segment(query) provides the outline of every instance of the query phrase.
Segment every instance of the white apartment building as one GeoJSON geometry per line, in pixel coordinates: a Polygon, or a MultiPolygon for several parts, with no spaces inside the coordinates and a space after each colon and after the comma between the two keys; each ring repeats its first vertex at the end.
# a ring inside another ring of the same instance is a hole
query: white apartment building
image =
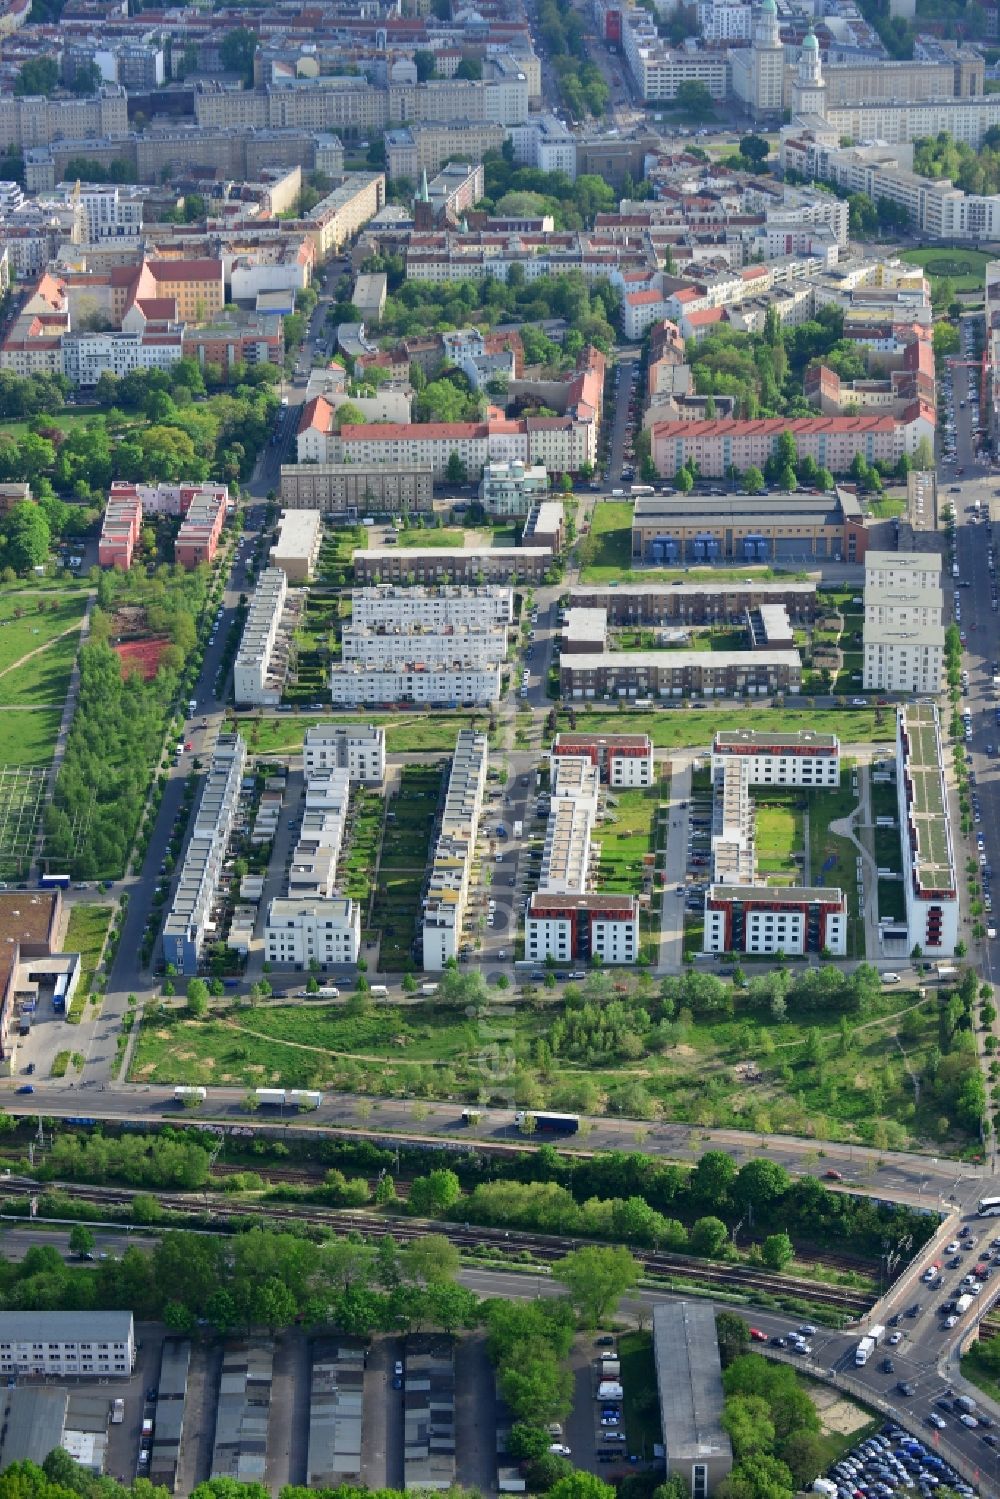
{"type": "Polygon", "coordinates": [[[701,51],[686,51],[669,47],[659,36],[655,21],[647,12],[636,7],[622,12],[621,26],[623,51],[631,74],[646,102],[675,98],[680,84],[690,81],[702,82],[715,99],[724,99],[729,91],[730,77],[728,60],[724,54],[701,51]]]}
{"type": "Polygon", "coordinates": [[[479,489],[479,499],[487,512],[502,517],[525,517],[537,499],[545,497],[549,491],[549,477],[544,465],[513,462],[488,462],[484,467],[479,489]]]}
{"type": "Polygon", "coordinates": [[[282,512],[279,522],[278,537],[270,552],[270,567],[281,569],[290,583],[301,584],[307,583],[317,560],[322,542],[322,518],[318,510],[288,509],[282,512]]]}
{"type": "Polygon", "coordinates": [[[713,778],[728,763],[737,762],[744,767],[749,785],[768,786],[834,787],[840,785],[840,750],[838,737],[809,730],[777,734],[745,729],[717,732],[713,742],[711,764],[713,778]]]}
{"type": "Polygon", "coordinates": [[[919,695],[934,695],[940,692],[944,665],[945,633],[940,559],[925,553],[867,552],[865,563],[863,646],[865,688],[870,690],[903,691],[919,695]]]}
{"type": "Polygon", "coordinates": [[[107,371],[121,378],[132,372],[155,369],[168,370],[183,358],[183,324],[170,323],[134,331],[111,331],[87,333],[64,332],[61,341],[61,361],[63,375],[74,384],[87,387],[96,385],[101,375],[107,371]]]}
{"type": "Polygon", "coordinates": [[[351,707],[385,705],[407,702],[440,705],[485,706],[499,701],[502,691],[502,669],[500,663],[481,667],[427,668],[421,662],[411,661],[394,669],[372,669],[352,661],[333,667],[331,673],[331,699],[335,706],[351,707]]]}
{"type": "Polygon", "coordinates": [[[361,931],[360,908],[354,900],[340,897],[326,899],[277,897],[270,902],[264,935],[267,959],[273,966],[306,970],[314,961],[322,968],[356,963],[360,952],[361,931]]]}
{"type": "Polygon", "coordinates": [[[305,805],[297,843],[293,852],[288,877],[288,897],[294,899],[316,898],[327,899],[336,893],[338,867],[349,811],[350,777],[346,768],[330,768],[317,771],[308,778],[305,790],[305,805]]]}
{"type": "Polygon", "coordinates": [[[342,630],[342,660],[344,664],[357,663],[367,668],[396,670],[415,662],[428,669],[460,669],[489,667],[502,662],[506,653],[506,629],[483,629],[459,625],[447,626],[440,632],[424,626],[413,624],[394,627],[383,626],[372,628],[349,625],[342,630]]]}
{"type": "Polygon", "coordinates": [[[377,585],[351,590],[351,625],[362,629],[422,627],[434,630],[456,627],[481,630],[514,624],[513,589],[502,585],[445,586],[435,589],[417,586],[377,585]]]}
{"type": "Polygon", "coordinates": [[[527,123],[511,127],[508,133],[513,144],[515,164],[522,166],[531,166],[543,171],[562,171],[574,182],[576,175],[576,139],[562,120],[548,112],[530,118],[527,123]]]}
{"type": "Polygon", "coordinates": [[[238,706],[274,705],[280,702],[284,677],[283,662],[275,662],[275,650],[287,593],[287,576],[280,567],[269,567],[261,573],[247,617],[241,642],[234,666],[234,698],[238,706]],[[279,666],[280,670],[272,671],[272,665],[279,666]]]}
{"type": "Polygon", "coordinates": [[[422,954],[424,969],[439,972],[449,959],[457,958],[468,896],[487,774],[488,740],[485,734],[463,729],[458,733],[443,813],[425,896],[422,929],[422,954]]]}
{"type": "Polygon", "coordinates": [[[136,1352],[132,1312],[125,1311],[32,1311],[0,1311],[0,1374],[12,1378],[23,1375],[47,1379],[71,1377],[92,1379],[129,1378],[133,1370],[136,1352]]]}
{"type": "Polygon", "coordinates": [[[650,736],[639,734],[611,734],[559,733],[552,744],[552,758],[564,755],[588,757],[599,769],[602,782],[614,789],[622,789],[652,786],[655,776],[654,750],[650,736]]]}
{"type": "Polygon", "coordinates": [[[699,0],[697,8],[698,19],[704,40],[708,42],[748,41],[752,36],[753,8],[741,0],[699,0]]]}
{"type": "Polygon", "coordinates": [[[328,769],[347,769],[351,784],[380,785],[384,781],[386,765],[386,740],[384,727],[373,725],[340,725],[333,723],[322,723],[309,726],[304,736],[303,755],[305,773],[308,778],[328,769]]]}
{"type": "Polygon", "coordinates": [[[839,889],[712,884],[706,898],[703,951],[719,953],[743,953],[766,956],[782,952],[788,957],[827,952],[832,956],[846,956],[847,922],[846,896],[839,889]]]}
{"type": "Polygon", "coordinates": [[[179,973],[189,975],[197,974],[201,950],[208,928],[229,841],[236,816],[246,759],[246,744],[239,734],[220,734],[216,743],[169,913],[164,923],[162,941],[165,962],[173,963],[179,973]]]}
{"type": "Polygon", "coordinates": [[[896,755],[898,809],[902,838],[908,946],[919,946],[927,957],[952,957],[958,937],[960,916],[957,878],[938,711],[931,702],[915,702],[898,709],[896,755]]]}

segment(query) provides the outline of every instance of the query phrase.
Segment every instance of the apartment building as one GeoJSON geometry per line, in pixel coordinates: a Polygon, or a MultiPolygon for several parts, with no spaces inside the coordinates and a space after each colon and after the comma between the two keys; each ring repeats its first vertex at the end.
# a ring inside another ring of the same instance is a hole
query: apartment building
{"type": "Polygon", "coordinates": [[[484,662],[480,665],[439,665],[424,663],[414,646],[410,659],[393,666],[375,667],[356,662],[344,662],[331,668],[331,699],[334,706],[346,707],[377,706],[387,707],[417,703],[438,706],[489,706],[499,702],[503,690],[502,668],[499,662],[484,662]]]}
{"type": "Polygon", "coordinates": [[[274,967],[307,970],[315,963],[322,969],[357,963],[361,945],[361,907],[352,899],[337,896],[326,899],[310,898],[274,897],[268,909],[264,937],[267,959],[274,967]]]}
{"type": "Polygon", "coordinates": [[[798,693],[801,683],[801,661],[797,650],[744,652],[711,652],[672,650],[656,652],[627,651],[563,656],[560,661],[560,694],[565,698],[577,700],[621,697],[647,699],[688,696],[738,696],[769,695],[777,692],[798,693]]]}
{"type": "Polygon", "coordinates": [[[816,616],[816,581],[794,582],[765,582],[728,579],[715,584],[681,583],[665,588],[660,584],[621,583],[613,587],[597,584],[577,585],[569,590],[569,607],[602,608],[612,626],[710,625],[742,622],[748,610],[774,604],[782,605],[795,623],[808,623],[816,616]]]}
{"type": "Polygon", "coordinates": [[[208,930],[228,845],[236,815],[246,759],[246,745],[240,734],[220,734],[215,746],[169,913],[164,923],[162,940],[165,963],[173,963],[179,973],[189,975],[197,974],[202,946],[208,930]]]}
{"type": "Polygon", "coordinates": [[[366,627],[353,624],[345,626],[342,632],[342,662],[376,670],[395,670],[416,662],[425,670],[479,668],[503,662],[506,652],[506,630],[462,625],[448,625],[440,630],[418,624],[366,627]]]}
{"type": "Polygon", "coordinates": [[[420,626],[434,631],[452,627],[480,630],[511,625],[514,621],[513,589],[498,585],[484,585],[479,587],[445,586],[434,590],[421,587],[404,587],[384,586],[353,589],[351,597],[351,622],[353,627],[366,629],[383,628],[393,629],[420,626]]]}
{"type": "Polygon", "coordinates": [[[772,887],[761,885],[711,884],[705,899],[704,952],[773,956],[779,952],[788,957],[814,955],[846,956],[847,918],[846,896],[838,888],[772,887]]]}
{"type": "Polygon", "coordinates": [[[225,522],[229,503],[227,489],[220,494],[217,489],[207,486],[197,490],[186,511],[174,545],[175,562],[188,568],[213,562],[225,522]]]}
{"type": "Polygon", "coordinates": [[[559,639],[560,655],[579,654],[601,654],[606,650],[608,643],[607,615],[605,609],[572,607],[565,611],[559,639]]]}
{"type": "Polygon", "coordinates": [[[480,162],[488,150],[499,151],[508,132],[504,126],[494,121],[469,119],[414,123],[385,130],[386,166],[388,180],[406,178],[411,181],[419,181],[424,173],[435,174],[455,158],[480,162]]]}
{"type": "Polygon", "coordinates": [[[69,98],[6,95],[0,98],[0,146],[15,151],[46,144],[61,138],[72,140],[126,134],[129,129],[126,90],[116,84],[104,84],[95,95],[69,98]]]}
{"type": "Polygon", "coordinates": [[[894,466],[905,452],[913,454],[922,438],[934,442],[935,426],[933,410],[925,414],[920,408],[902,419],[878,415],[817,417],[813,418],[658,422],[652,428],[652,458],[658,473],[670,478],[689,461],[697,462],[704,478],[724,478],[733,466],[741,472],[751,465],[762,469],[772,455],[782,434],[789,431],[795,438],[800,459],[809,456],[833,474],[846,474],[858,453],[870,463],[880,460],[894,466]]]}
{"type": "Polygon", "coordinates": [[[320,723],[308,726],[304,736],[303,755],[305,775],[310,777],[321,771],[334,768],[346,769],[351,783],[373,786],[381,785],[385,779],[386,759],[385,730],[382,726],[351,724],[320,723]]]}
{"type": "Polygon", "coordinates": [[[744,495],[710,495],[640,496],[635,503],[632,532],[632,558],[661,566],[756,563],[776,561],[863,561],[868,545],[868,527],[856,495],[850,490],[838,488],[832,493],[744,495]]]}
{"type": "Polygon", "coordinates": [[[562,553],[565,537],[565,509],[561,500],[535,499],[527,515],[521,536],[522,545],[548,548],[555,554],[562,553]]]}
{"type": "Polygon", "coordinates": [[[716,732],[712,745],[711,766],[713,778],[728,764],[736,763],[742,767],[749,786],[839,787],[840,781],[840,747],[838,737],[809,730],[781,733],[743,729],[716,732]]]}
{"type": "Polygon", "coordinates": [[[131,1377],[135,1363],[136,1347],[132,1312],[125,1311],[33,1311],[0,1311],[0,1373],[12,1380],[21,1375],[33,1378],[51,1379],[72,1377],[99,1380],[131,1377]]]}
{"type": "Polygon", "coordinates": [[[347,768],[331,767],[316,771],[307,777],[302,820],[288,873],[288,898],[298,900],[331,898],[336,892],[339,859],[348,818],[350,789],[350,776],[347,768]]]}
{"type": "Polygon", "coordinates": [[[105,511],[99,545],[99,565],[106,568],[114,567],[127,572],[131,566],[135,547],[138,542],[142,525],[142,501],[136,493],[118,498],[112,493],[105,511]]]}
{"type": "Polygon", "coordinates": [[[332,252],[339,252],[385,204],[385,178],[382,173],[353,172],[345,174],[340,184],[310,210],[299,223],[311,239],[318,259],[323,260],[332,252]]]}
{"type": "Polygon", "coordinates": [[[867,690],[902,691],[919,695],[935,695],[941,690],[944,661],[945,629],[940,557],[925,553],[867,552],[865,563],[863,646],[864,660],[864,685],[867,690]]]}
{"type": "Polygon", "coordinates": [[[927,957],[952,957],[959,936],[960,920],[957,874],[938,710],[931,702],[913,702],[897,710],[896,779],[904,870],[903,875],[909,947],[919,946],[927,957]]]}
{"type": "Polygon", "coordinates": [[[474,549],[429,549],[388,547],[357,551],[352,554],[355,580],[361,585],[386,583],[397,584],[418,583],[487,584],[543,581],[553,559],[551,549],[544,547],[505,547],[474,549]]]}
{"type": "Polygon", "coordinates": [[[319,462],[300,465],[283,465],[281,469],[281,498],[283,504],[297,508],[315,509],[345,517],[363,517],[373,512],[397,514],[405,510],[424,513],[432,511],[434,475],[432,465],[426,463],[385,466],[319,462]]]}
{"type": "Polygon", "coordinates": [[[183,339],[184,330],[181,324],[167,321],[146,323],[140,331],[107,331],[90,333],[64,332],[60,341],[61,372],[72,384],[85,388],[94,388],[103,373],[107,372],[121,378],[136,371],[169,370],[184,357],[183,339]]]}
{"type": "Polygon", "coordinates": [[[278,567],[270,567],[261,572],[246,620],[239,650],[234,665],[234,701],[239,706],[277,705],[280,701],[288,662],[282,652],[280,659],[274,659],[287,595],[288,580],[285,571],[278,567]]]}
{"type": "Polygon", "coordinates": [[[277,539],[271,549],[269,559],[272,568],[281,569],[289,583],[304,584],[308,582],[317,561],[322,541],[322,520],[318,510],[282,510],[279,522],[277,539]]]}
{"type": "Polygon", "coordinates": [[[487,776],[488,742],[486,735],[469,729],[458,733],[445,801],[423,904],[422,959],[425,971],[440,971],[449,959],[457,959],[474,861],[475,847],[487,776]]]}
{"type": "Polygon", "coordinates": [[[652,742],[646,734],[615,734],[559,733],[554,740],[551,753],[553,757],[569,756],[585,758],[599,770],[601,782],[615,789],[644,788],[652,786],[655,776],[654,752],[652,742]]]}

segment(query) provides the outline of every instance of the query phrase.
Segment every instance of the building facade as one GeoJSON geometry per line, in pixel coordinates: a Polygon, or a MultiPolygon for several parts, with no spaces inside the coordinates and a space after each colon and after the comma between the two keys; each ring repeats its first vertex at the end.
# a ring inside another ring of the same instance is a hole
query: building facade
{"type": "Polygon", "coordinates": [[[458,735],[438,834],[423,903],[422,941],[423,967],[429,971],[440,971],[449,960],[458,957],[475,856],[475,848],[486,783],[488,759],[487,735],[462,729],[458,735]]]}
{"type": "Polygon", "coordinates": [[[768,786],[837,787],[840,783],[840,747],[838,737],[809,730],[779,734],[744,729],[717,732],[713,741],[711,763],[713,777],[734,759],[744,767],[748,785],[768,786]]]}
{"type": "Polygon", "coordinates": [[[305,775],[311,776],[320,771],[335,768],[346,769],[352,784],[381,785],[385,779],[386,757],[385,728],[377,725],[339,725],[332,722],[309,725],[304,736],[303,755],[305,775]]]}
{"type": "Polygon", "coordinates": [[[864,662],[864,685],[867,690],[908,692],[917,695],[935,695],[941,690],[944,666],[945,633],[940,558],[924,553],[868,552],[865,563],[863,646],[864,662]]]}
{"type": "Polygon", "coordinates": [[[132,1377],[136,1348],[132,1313],[125,1311],[7,1311],[0,1313],[0,1373],[10,1378],[21,1376],[50,1379],[71,1377],[98,1380],[132,1377]]]}

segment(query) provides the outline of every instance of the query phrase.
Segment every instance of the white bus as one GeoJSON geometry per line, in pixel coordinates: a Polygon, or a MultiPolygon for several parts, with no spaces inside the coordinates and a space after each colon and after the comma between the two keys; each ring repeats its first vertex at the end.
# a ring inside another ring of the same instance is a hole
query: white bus
{"type": "Polygon", "coordinates": [[[1000,1216],[1000,1197],[985,1197],[979,1200],[978,1207],[978,1215],[981,1217],[1000,1216]]]}

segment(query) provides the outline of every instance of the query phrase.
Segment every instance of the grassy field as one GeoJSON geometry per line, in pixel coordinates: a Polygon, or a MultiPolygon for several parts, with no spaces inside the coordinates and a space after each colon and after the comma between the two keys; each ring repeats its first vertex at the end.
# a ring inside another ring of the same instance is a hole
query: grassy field
{"type": "Polygon", "coordinates": [[[909,264],[922,266],[932,282],[945,278],[951,279],[955,292],[970,291],[983,292],[985,269],[990,257],[986,252],[975,250],[939,248],[907,250],[900,252],[899,258],[909,264]]]}
{"type": "Polygon", "coordinates": [[[460,549],[464,548],[465,532],[461,528],[427,528],[419,527],[400,532],[397,545],[404,548],[425,548],[460,549]]]}
{"type": "Polygon", "coordinates": [[[327,717],[282,715],[278,717],[236,721],[231,726],[246,734],[251,752],[258,755],[277,754],[294,754],[301,751],[306,730],[317,723],[334,721],[347,726],[371,722],[385,726],[387,749],[390,753],[453,750],[459,730],[466,727],[481,728],[489,721],[474,714],[425,714],[414,712],[395,716],[375,714],[365,718],[353,720],[327,717]]]}
{"type": "Polygon", "coordinates": [[[658,1400],[648,1398],[656,1388],[656,1375],[651,1333],[633,1331],[620,1334],[618,1341],[618,1350],[624,1394],[624,1413],[628,1452],[637,1456],[644,1461],[652,1460],[654,1445],[663,1441],[658,1400]]]}
{"type": "Polygon", "coordinates": [[[4,715],[0,741],[0,765],[23,767],[46,766],[51,761],[61,719],[62,708],[34,708],[27,711],[10,712],[4,715]]]}
{"type": "Polygon", "coordinates": [[[869,514],[878,521],[902,516],[906,510],[906,499],[898,497],[881,496],[871,500],[868,505],[869,514]]]}
{"type": "Polygon", "coordinates": [[[644,859],[655,848],[655,824],[659,802],[669,793],[660,782],[649,788],[611,791],[608,797],[608,818],[594,833],[601,846],[599,881],[601,890],[638,894],[642,892],[644,859]]]}
{"type": "MultiPolygon", "coordinates": [[[[44,420],[45,426],[58,428],[67,433],[75,428],[81,427],[98,415],[105,414],[97,408],[71,412],[63,411],[53,415],[46,414],[44,420]]],[[[30,429],[30,423],[26,421],[0,421],[0,432],[19,439],[24,437],[30,429]]]]}
{"type": "Polygon", "coordinates": [[[47,644],[65,631],[79,625],[85,609],[86,597],[79,594],[67,597],[50,593],[38,595],[20,591],[0,595],[0,688],[3,682],[3,674],[16,661],[47,644]],[[44,609],[39,609],[39,604],[44,604],[44,609]]]}
{"type": "Polygon", "coordinates": [[[842,888],[847,898],[848,910],[848,956],[861,958],[865,956],[863,923],[858,917],[857,849],[850,840],[830,831],[830,823],[849,816],[858,804],[858,796],[852,791],[851,768],[842,769],[840,789],[814,789],[809,794],[809,828],[811,884],[842,888]]]}
{"type": "MultiPolygon", "coordinates": [[[[693,709],[635,712],[610,710],[577,711],[576,728],[582,732],[647,733],[658,748],[689,748],[709,745],[716,730],[741,727],[748,721],[745,710],[693,709]]],[[[751,709],[753,726],[761,730],[801,730],[809,728],[817,732],[837,734],[844,743],[894,740],[895,725],[887,715],[879,727],[874,710],[810,710],[804,702],[802,709],[751,709]]],[[[566,732],[572,728],[568,712],[559,713],[558,729],[566,732]]]]}
{"type": "Polygon", "coordinates": [[[15,705],[49,707],[61,707],[66,697],[79,643],[79,631],[74,629],[73,633],[54,640],[36,656],[0,675],[0,708],[15,705]]]}
{"type": "MultiPolygon", "coordinates": [[[[794,855],[803,853],[804,843],[803,814],[798,805],[802,798],[800,793],[793,793],[785,797],[777,796],[769,789],[762,789],[756,799],[756,847],[759,872],[764,875],[790,878],[801,874],[801,865],[796,863],[794,855]]],[[[783,883],[779,878],[770,883],[783,883]]]]}
{"type": "Polygon", "coordinates": [[[603,582],[621,577],[631,566],[631,529],[634,506],[628,501],[599,501],[594,507],[590,537],[583,543],[583,555],[586,560],[581,572],[581,582],[603,582]]]}
{"type": "Polygon", "coordinates": [[[381,933],[379,960],[381,969],[391,971],[405,969],[412,960],[412,947],[420,916],[420,899],[426,872],[442,781],[442,769],[437,766],[403,766],[399,794],[389,802],[380,860],[371,925],[381,933]]]}
{"type": "Polygon", "coordinates": [[[100,956],[114,910],[112,906],[77,903],[71,909],[64,946],[64,951],[81,953],[82,970],[67,1019],[77,1022],[81,1019],[90,992],[94,974],[99,964],[100,956]]]}

